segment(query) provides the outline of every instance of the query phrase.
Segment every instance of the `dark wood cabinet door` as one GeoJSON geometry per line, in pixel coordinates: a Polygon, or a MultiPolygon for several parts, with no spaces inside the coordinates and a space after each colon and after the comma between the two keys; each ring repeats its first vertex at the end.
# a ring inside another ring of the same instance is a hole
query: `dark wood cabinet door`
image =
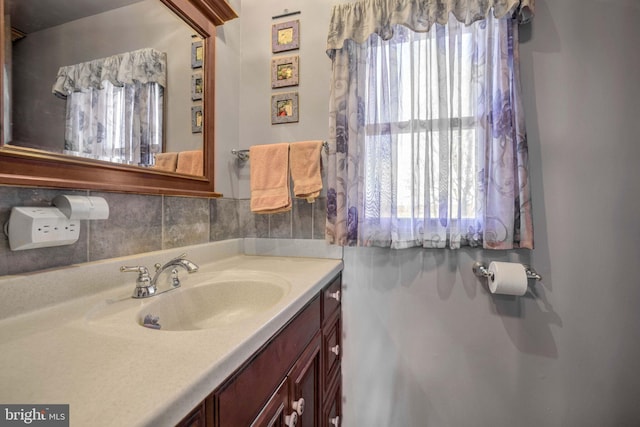
{"type": "Polygon", "coordinates": [[[263,410],[264,406],[282,381],[286,378],[299,356],[304,353],[309,342],[317,338],[320,327],[320,298],[316,297],[289,323],[275,336],[253,357],[248,361],[226,382],[215,391],[217,427],[245,427],[263,410]]]}
{"type": "Polygon", "coordinates": [[[341,362],[342,348],[341,311],[336,311],[325,323],[323,326],[323,372],[325,383],[328,383],[339,374],[341,362]]]}
{"type": "Polygon", "coordinates": [[[289,397],[287,381],[285,379],[281,384],[260,413],[255,420],[251,423],[251,427],[285,427],[287,426],[286,422],[289,421],[286,418],[287,414],[289,397]]]}
{"type": "Polygon", "coordinates": [[[293,410],[296,410],[299,416],[296,427],[313,427],[318,426],[321,414],[321,386],[321,335],[318,333],[305,350],[292,369],[289,375],[289,380],[291,385],[290,396],[290,405],[293,410]]]}

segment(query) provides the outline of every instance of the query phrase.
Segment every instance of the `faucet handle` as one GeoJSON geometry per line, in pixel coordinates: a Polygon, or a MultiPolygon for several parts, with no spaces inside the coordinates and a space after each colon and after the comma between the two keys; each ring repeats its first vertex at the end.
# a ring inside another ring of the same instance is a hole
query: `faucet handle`
{"type": "Polygon", "coordinates": [[[154,266],[156,272],[158,272],[168,266],[177,261],[182,260],[186,258],[186,253],[182,253],[182,254],[170,260],[163,265],[159,263],[155,263],[154,266]]]}
{"type": "Polygon", "coordinates": [[[187,254],[186,253],[186,252],[170,260],[169,262],[173,262],[185,259],[187,254]]]}
{"type": "Polygon", "coordinates": [[[120,269],[121,272],[138,272],[138,277],[135,283],[147,286],[151,282],[151,278],[148,269],[144,266],[121,266],[120,269]]]}
{"type": "Polygon", "coordinates": [[[181,284],[180,280],[178,276],[178,272],[177,268],[174,267],[171,271],[171,282],[173,287],[175,288],[180,286],[181,284]]]}
{"type": "Polygon", "coordinates": [[[141,275],[149,275],[149,273],[148,269],[144,266],[121,266],[120,269],[121,272],[137,272],[141,275]]]}
{"type": "Polygon", "coordinates": [[[138,276],[136,280],[136,288],[134,289],[133,298],[145,298],[154,295],[156,292],[156,288],[150,276],[147,268],[143,266],[121,266],[120,269],[121,272],[137,272],[138,276]]]}

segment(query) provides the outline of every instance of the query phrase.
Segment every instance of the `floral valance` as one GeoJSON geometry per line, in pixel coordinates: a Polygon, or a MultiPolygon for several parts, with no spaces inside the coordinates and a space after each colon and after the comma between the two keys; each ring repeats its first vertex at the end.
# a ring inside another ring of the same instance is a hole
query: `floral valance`
{"type": "Polygon", "coordinates": [[[121,86],[136,82],[145,83],[154,82],[166,88],[166,54],[151,48],[147,48],[73,65],[61,67],[58,72],[56,80],[52,90],[55,95],[64,98],[76,91],[84,91],[90,88],[102,88],[102,81],[108,81],[115,86],[121,86]]]}
{"type": "Polygon", "coordinates": [[[458,21],[469,25],[476,21],[483,19],[491,12],[497,19],[506,16],[514,16],[522,23],[530,22],[534,14],[535,0],[361,0],[356,2],[338,5],[334,6],[328,34],[327,51],[341,49],[345,40],[350,39],[362,44],[371,34],[378,34],[382,39],[387,40],[393,36],[393,25],[403,25],[417,32],[427,32],[434,23],[443,25],[448,22],[450,13],[454,15],[458,21]]]}

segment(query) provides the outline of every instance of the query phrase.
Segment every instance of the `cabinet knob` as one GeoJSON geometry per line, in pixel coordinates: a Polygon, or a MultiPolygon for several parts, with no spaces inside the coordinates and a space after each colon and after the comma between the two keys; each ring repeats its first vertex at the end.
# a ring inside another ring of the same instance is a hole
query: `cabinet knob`
{"type": "Polygon", "coordinates": [[[328,293],[328,297],[331,298],[335,299],[338,302],[342,301],[341,300],[341,294],[340,290],[337,290],[337,291],[330,293],[328,293]]]}
{"type": "Polygon", "coordinates": [[[303,416],[305,405],[305,401],[302,397],[296,401],[292,402],[292,408],[296,411],[299,416],[303,416]]]}
{"type": "Polygon", "coordinates": [[[298,414],[297,412],[292,412],[290,415],[286,416],[285,417],[285,425],[289,427],[293,427],[297,424],[298,418],[298,414]]]}
{"type": "Polygon", "coordinates": [[[338,427],[340,423],[340,417],[338,416],[334,417],[329,419],[329,424],[330,424],[334,426],[338,427]]]}
{"type": "Polygon", "coordinates": [[[340,346],[338,345],[334,345],[336,346],[330,347],[330,351],[336,355],[337,356],[341,355],[340,354],[340,346]]]}

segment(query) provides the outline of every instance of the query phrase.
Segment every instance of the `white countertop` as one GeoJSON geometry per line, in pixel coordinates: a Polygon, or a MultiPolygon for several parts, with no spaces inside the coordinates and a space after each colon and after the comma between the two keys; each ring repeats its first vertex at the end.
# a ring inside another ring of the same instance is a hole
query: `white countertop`
{"type": "MultiPolygon", "coordinates": [[[[183,289],[197,284],[200,277],[212,278],[224,272],[246,270],[279,276],[291,283],[291,291],[274,307],[249,319],[227,327],[187,331],[167,331],[144,328],[137,323],[138,315],[143,306],[172,293],[141,300],[129,299],[135,282],[135,275],[113,275],[123,282],[100,293],[93,293],[0,320],[0,402],[4,404],[70,404],[70,426],[173,426],[179,421],[276,332],[343,268],[340,259],[307,258],[234,254],[224,257],[218,251],[213,262],[208,245],[206,250],[196,249],[194,257],[187,257],[200,264],[200,272],[183,277],[183,289]]],[[[79,267],[72,272],[91,282],[105,280],[93,275],[105,268],[105,263],[96,263],[85,268],[79,267]]],[[[14,282],[42,282],[42,274],[0,279],[0,288],[18,289],[14,282]]],[[[125,258],[108,262],[109,272],[114,265],[137,260],[125,258]]],[[[41,285],[34,285],[27,289],[27,296],[45,287],[41,285]]],[[[20,300],[16,295],[8,295],[9,300],[20,300]]],[[[145,261],[161,253],[140,259],[145,261]]],[[[166,261],[168,256],[157,260],[166,261]]]]}

